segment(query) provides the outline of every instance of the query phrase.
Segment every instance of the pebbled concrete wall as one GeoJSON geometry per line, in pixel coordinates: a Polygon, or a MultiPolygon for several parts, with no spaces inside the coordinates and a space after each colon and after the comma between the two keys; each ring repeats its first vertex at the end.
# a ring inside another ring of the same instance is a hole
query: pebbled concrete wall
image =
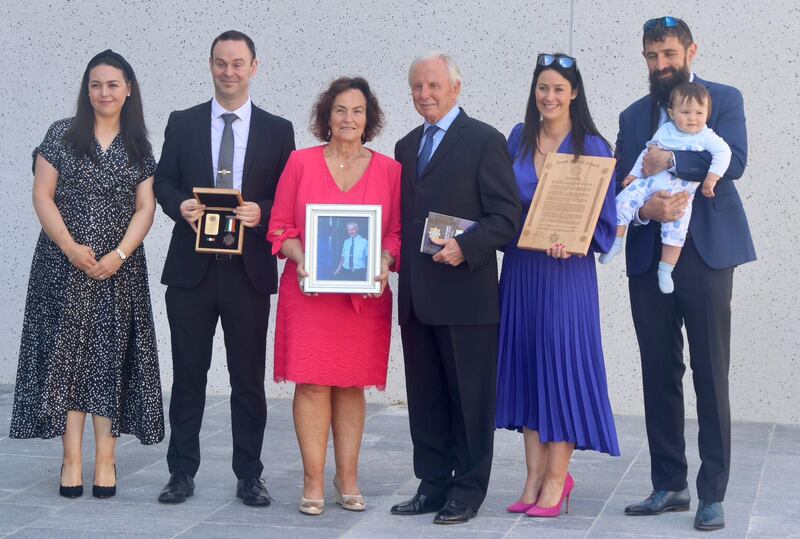
{"type": "MultiPolygon", "coordinates": [[[[453,52],[465,77],[461,103],[469,113],[507,133],[522,118],[537,52],[566,51],[576,56],[583,74],[592,111],[602,132],[613,142],[618,112],[647,91],[646,69],[641,54],[641,24],[649,17],[670,14],[686,18],[700,47],[694,70],[704,78],[739,86],[745,97],[751,158],[739,188],[746,205],[760,260],[735,270],[731,395],[734,419],[798,423],[800,325],[792,246],[798,237],[797,212],[800,190],[793,171],[800,168],[797,155],[800,84],[798,73],[800,9],[793,0],[766,0],[750,7],[717,0],[660,2],[657,9],[635,1],[544,0],[536,2],[467,0],[404,2],[353,0],[348,2],[207,0],[193,2],[129,0],[125,2],[9,0],[0,5],[3,75],[0,79],[0,167],[0,209],[5,218],[0,240],[0,299],[5,323],[0,326],[0,384],[14,384],[30,260],[39,226],[30,201],[30,154],[52,121],[71,115],[85,62],[97,52],[109,47],[125,55],[140,77],[151,138],[159,154],[168,112],[209,99],[213,90],[207,68],[208,47],[215,34],[233,27],[254,37],[262,65],[251,91],[255,103],[294,122],[299,148],[316,144],[306,128],[312,101],[331,79],[343,75],[365,75],[378,95],[387,116],[387,129],[371,147],[391,155],[395,141],[421,121],[412,107],[406,80],[407,66],[416,54],[433,48],[453,52]]],[[[617,414],[643,414],[638,359],[622,262],[599,269],[605,350],[611,398],[617,414]]],[[[169,336],[160,277],[172,223],[160,211],[146,241],[164,387],[171,383],[169,336]]],[[[401,401],[405,395],[399,332],[395,326],[387,391],[368,393],[373,401],[401,401]]],[[[209,380],[209,392],[226,393],[228,385],[220,330],[209,380]]],[[[293,386],[269,383],[269,396],[291,396],[293,386]]],[[[695,415],[691,376],[686,372],[687,415],[695,415]]],[[[270,348],[276,301],[273,297],[270,348]]]]}

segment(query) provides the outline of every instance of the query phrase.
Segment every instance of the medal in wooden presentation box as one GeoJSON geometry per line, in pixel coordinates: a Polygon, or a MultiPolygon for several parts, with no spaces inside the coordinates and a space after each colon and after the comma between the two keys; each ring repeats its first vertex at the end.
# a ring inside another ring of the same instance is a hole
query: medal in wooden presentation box
{"type": "Polygon", "coordinates": [[[616,159],[581,155],[577,160],[572,154],[549,153],[545,160],[533,200],[524,223],[518,243],[518,248],[545,251],[556,243],[565,244],[567,253],[582,255],[587,254],[615,167],[616,159]]]}
{"type": "Polygon", "coordinates": [[[234,208],[243,204],[243,200],[239,189],[209,188],[194,188],[193,193],[196,200],[207,207],[197,224],[197,233],[195,251],[203,253],[218,253],[236,255],[241,255],[243,250],[244,228],[234,213],[234,208]]]}

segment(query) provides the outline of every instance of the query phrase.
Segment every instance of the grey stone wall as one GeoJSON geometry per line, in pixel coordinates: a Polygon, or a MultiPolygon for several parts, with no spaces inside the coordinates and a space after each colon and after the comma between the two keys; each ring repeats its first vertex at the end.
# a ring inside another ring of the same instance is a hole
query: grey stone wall
{"type": "MultiPolygon", "coordinates": [[[[39,226],[31,204],[30,154],[52,121],[72,115],[80,76],[89,57],[108,47],[120,52],[132,63],[140,79],[151,138],[159,154],[168,112],[209,99],[213,90],[207,68],[210,40],[224,29],[239,28],[254,37],[262,65],[251,91],[255,103],[295,122],[298,148],[316,144],[306,128],[312,101],[330,80],[341,75],[365,75],[378,95],[387,116],[387,128],[372,147],[391,156],[395,141],[421,121],[412,107],[406,80],[407,67],[414,55],[434,48],[453,52],[464,73],[463,108],[506,133],[522,119],[537,52],[565,51],[576,56],[585,80],[591,109],[603,134],[614,141],[619,111],[647,91],[646,67],[641,56],[641,24],[648,18],[670,13],[688,21],[700,47],[694,70],[704,78],[738,86],[745,96],[750,147],[748,168],[738,185],[745,202],[760,260],[735,270],[731,398],[734,419],[798,423],[800,329],[794,248],[798,235],[798,121],[800,90],[798,74],[800,11],[795,0],[767,0],[749,5],[716,0],[659,2],[658,8],[634,0],[450,1],[401,2],[354,0],[348,2],[203,0],[193,2],[128,0],[123,2],[12,0],[0,4],[2,71],[0,79],[0,168],[0,213],[4,217],[0,239],[0,298],[4,323],[0,327],[0,383],[14,383],[30,261],[39,226]]],[[[615,413],[642,414],[638,352],[629,311],[622,261],[599,269],[604,339],[609,384],[615,413]]],[[[172,224],[160,211],[146,241],[164,387],[171,383],[169,338],[160,275],[172,224]]],[[[369,392],[370,400],[391,402],[405,399],[399,332],[395,326],[387,392],[369,392]]],[[[229,391],[220,329],[208,384],[212,393],[229,391]]],[[[268,382],[268,394],[272,396],[291,396],[292,386],[268,382]]],[[[686,373],[687,415],[694,415],[690,373],[686,373]]]]}

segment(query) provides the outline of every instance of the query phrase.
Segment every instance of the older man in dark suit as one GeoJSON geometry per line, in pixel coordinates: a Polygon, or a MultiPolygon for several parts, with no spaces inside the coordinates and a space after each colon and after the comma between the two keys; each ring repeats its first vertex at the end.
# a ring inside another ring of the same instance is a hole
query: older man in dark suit
{"type": "Polygon", "coordinates": [[[258,69],[254,44],[246,34],[228,30],[213,41],[209,63],[215,89],[214,99],[186,110],[173,112],[169,119],[154,188],[158,202],[175,223],[161,283],[167,285],[166,302],[171,334],[173,361],[173,381],[169,415],[171,433],[167,458],[171,477],[159,496],[161,503],[181,503],[194,492],[194,476],[200,464],[199,433],[203,415],[207,374],[211,362],[213,338],[219,318],[224,329],[228,370],[230,374],[233,447],[233,469],[238,480],[236,494],[246,505],[267,506],[271,499],[260,477],[263,467],[260,458],[267,413],[264,386],[269,296],[277,291],[277,266],[265,237],[277,183],[289,155],[295,146],[292,123],[259,109],[249,99],[249,81],[258,69]],[[195,253],[195,223],[205,210],[192,196],[193,187],[216,187],[239,188],[245,203],[235,209],[237,219],[246,227],[242,256],[195,253]]]}
{"type": "MultiPolygon", "coordinates": [[[[734,182],[742,177],[747,159],[747,137],[742,94],[736,88],[700,79],[690,70],[698,48],[685,21],[669,16],[648,20],[643,27],[643,51],[650,77],[651,93],[632,104],[620,114],[616,151],[618,183],[628,174],[640,152],[657,128],[668,120],[666,110],[671,89],[689,79],[708,88],[712,103],[707,125],[729,145],[733,155],[728,170],[716,186],[714,197],[695,195],[687,240],[673,274],[675,293],[662,295],[657,284],[657,267],[661,252],[658,222],[672,222],[681,217],[686,204],[687,194],[658,193],[639,211],[640,226],[630,227],[626,250],[632,313],[641,355],[646,422],[651,460],[652,494],[642,502],[626,507],[627,515],[653,515],[669,511],[686,511],[690,507],[685,451],[682,379],[685,370],[681,326],[686,328],[697,403],[701,465],[696,482],[699,502],[694,525],[696,529],[711,530],[724,527],[723,501],[729,477],[731,442],[728,384],[732,284],[735,266],[755,260],[756,256],[742,202],[734,182]]],[[[703,181],[712,160],[709,152],[679,151],[672,152],[653,147],[644,158],[644,173],[649,176],[670,168],[677,177],[691,181],[703,181]]]]}
{"type": "Polygon", "coordinates": [[[405,515],[437,512],[434,523],[447,524],[465,522],[474,516],[485,497],[491,468],[494,424],[498,323],[499,319],[496,251],[514,237],[519,225],[521,208],[512,165],[503,136],[494,128],[470,117],[456,104],[461,88],[461,75],[453,59],[447,54],[435,53],[415,59],[408,74],[413,101],[424,122],[396,144],[395,158],[402,163],[402,268],[400,272],[399,307],[415,473],[421,481],[416,496],[391,508],[393,514],[405,515]],[[441,244],[443,249],[433,256],[419,252],[426,216],[432,211],[478,222],[472,229],[441,244]]]}

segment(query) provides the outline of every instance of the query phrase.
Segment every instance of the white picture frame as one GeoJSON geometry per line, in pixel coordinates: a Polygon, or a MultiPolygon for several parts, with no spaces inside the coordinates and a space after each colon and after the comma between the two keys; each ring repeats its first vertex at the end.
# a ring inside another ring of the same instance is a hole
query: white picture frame
{"type": "Polygon", "coordinates": [[[380,292],[380,282],[373,280],[381,271],[382,219],[382,205],[338,204],[306,204],[305,240],[305,268],[309,275],[303,281],[302,288],[305,293],[348,293],[371,294],[380,292]]]}

